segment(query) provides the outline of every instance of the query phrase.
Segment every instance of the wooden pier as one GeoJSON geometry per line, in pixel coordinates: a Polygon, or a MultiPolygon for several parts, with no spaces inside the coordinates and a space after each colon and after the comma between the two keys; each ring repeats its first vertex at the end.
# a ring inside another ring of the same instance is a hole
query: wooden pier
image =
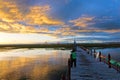
{"type": "Polygon", "coordinates": [[[70,80],[120,80],[120,73],[116,70],[113,68],[109,68],[109,67],[106,63],[102,62],[100,62],[100,60],[93,57],[95,56],[90,56],[90,54],[86,53],[88,52],[79,47],[78,46],[76,52],[77,58],[77,65],[76,69],[75,67],[70,68],[69,75],[71,76],[67,79],[70,80]]]}

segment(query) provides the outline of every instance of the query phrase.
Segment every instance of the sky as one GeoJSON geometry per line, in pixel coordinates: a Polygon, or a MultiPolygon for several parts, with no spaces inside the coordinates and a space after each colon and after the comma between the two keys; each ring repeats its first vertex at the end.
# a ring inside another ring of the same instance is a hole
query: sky
{"type": "Polygon", "coordinates": [[[47,43],[45,42],[52,43],[59,43],[57,42],[64,43],[73,42],[74,38],[77,42],[82,43],[93,43],[114,42],[120,42],[120,0],[0,0],[0,44],[22,44],[47,43]]]}

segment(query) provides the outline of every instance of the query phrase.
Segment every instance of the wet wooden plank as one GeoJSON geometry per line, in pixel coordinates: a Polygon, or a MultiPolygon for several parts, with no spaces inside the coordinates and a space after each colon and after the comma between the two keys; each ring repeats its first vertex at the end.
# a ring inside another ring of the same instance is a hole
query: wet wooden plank
{"type": "Polygon", "coordinates": [[[108,65],[102,62],[99,62],[99,60],[95,59],[91,56],[87,54],[87,52],[82,49],[78,47],[77,48],[77,52],[76,50],[77,56],[77,66],[78,67],[74,68],[75,67],[71,68],[71,80],[120,80],[120,73],[119,73],[115,70],[111,68],[108,68],[108,65]]]}

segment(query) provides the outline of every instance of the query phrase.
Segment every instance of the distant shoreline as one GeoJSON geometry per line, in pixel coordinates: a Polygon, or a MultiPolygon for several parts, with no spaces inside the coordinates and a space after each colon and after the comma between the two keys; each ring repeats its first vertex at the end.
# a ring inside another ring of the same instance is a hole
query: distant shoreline
{"type": "MultiPolygon", "coordinates": [[[[57,48],[61,47],[64,48],[62,47],[67,48],[73,48],[73,44],[71,43],[67,44],[11,44],[3,45],[5,44],[0,45],[0,47],[10,47],[23,48],[57,48]]],[[[120,43],[78,43],[77,45],[79,46],[90,47],[120,47],[120,43]]]]}

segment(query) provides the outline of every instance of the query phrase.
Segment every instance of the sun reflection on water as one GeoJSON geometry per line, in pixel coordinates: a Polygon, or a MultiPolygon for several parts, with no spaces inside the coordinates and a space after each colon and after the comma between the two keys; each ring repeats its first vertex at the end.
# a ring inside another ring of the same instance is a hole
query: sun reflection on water
{"type": "MultiPolygon", "coordinates": [[[[48,50],[49,54],[41,54],[34,52],[34,53],[38,54],[33,56],[33,53],[31,57],[22,56],[18,56],[14,57],[16,56],[7,57],[10,59],[6,59],[0,60],[0,80],[50,80],[54,79],[54,80],[59,76],[54,74],[58,73],[56,74],[60,74],[62,73],[58,72],[66,69],[67,58],[68,60],[69,54],[64,54],[68,52],[58,50],[54,51],[52,51],[48,50]],[[51,54],[49,53],[51,52],[51,54]]],[[[28,51],[24,52],[24,54],[28,54],[26,53],[29,52],[29,49],[28,51]]],[[[35,49],[36,51],[38,50],[36,49],[35,49]]]]}

